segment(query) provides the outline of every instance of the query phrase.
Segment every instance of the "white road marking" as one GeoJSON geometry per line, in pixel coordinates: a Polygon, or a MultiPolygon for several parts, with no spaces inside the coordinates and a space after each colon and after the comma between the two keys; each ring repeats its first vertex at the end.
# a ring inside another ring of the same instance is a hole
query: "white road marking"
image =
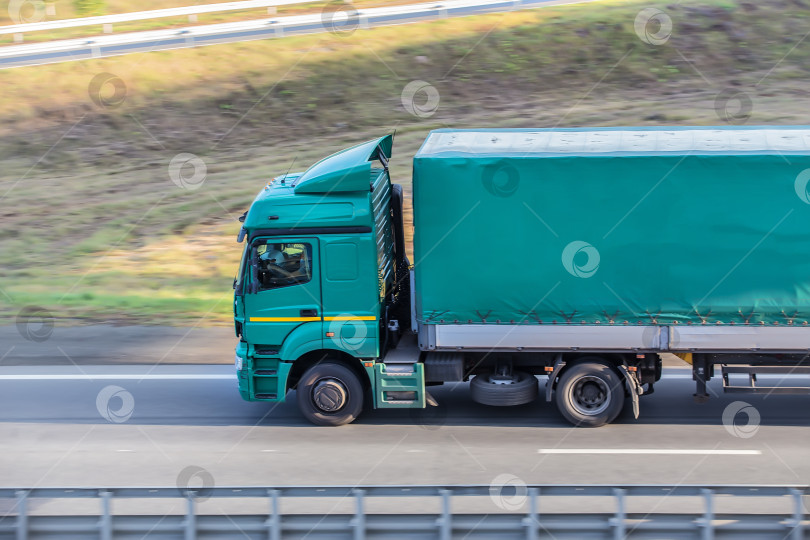
{"type": "Polygon", "coordinates": [[[236,374],[225,375],[223,374],[122,374],[118,375],[110,374],[6,374],[0,376],[0,380],[86,380],[90,381],[97,380],[236,380],[236,374]]]}
{"type": "Polygon", "coordinates": [[[647,454],[668,455],[760,455],[763,453],[759,450],[733,450],[711,449],[631,449],[609,448],[597,449],[585,448],[565,449],[554,448],[550,449],[539,449],[537,453],[544,454],[620,454],[643,455],[647,454]]]}

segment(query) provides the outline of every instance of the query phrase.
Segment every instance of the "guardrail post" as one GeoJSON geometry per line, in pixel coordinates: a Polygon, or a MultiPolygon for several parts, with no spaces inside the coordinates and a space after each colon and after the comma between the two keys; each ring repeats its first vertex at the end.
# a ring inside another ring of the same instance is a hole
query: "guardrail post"
{"type": "Polygon", "coordinates": [[[538,515],[538,502],[539,488],[529,488],[528,492],[529,500],[529,504],[528,515],[523,521],[527,531],[527,540],[538,540],[538,526],[539,522],[538,515]]]}
{"type": "Polygon", "coordinates": [[[111,493],[106,490],[100,490],[99,494],[101,505],[101,514],[99,524],[101,540],[112,540],[112,526],[111,503],[111,493]]]}
{"type": "Polygon", "coordinates": [[[802,499],[803,493],[801,490],[793,488],[790,492],[794,502],[794,510],[792,522],[789,524],[792,528],[790,533],[793,540],[804,540],[804,528],[802,524],[805,512],[802,499]]]}
{"type": "Polygon", "coordinates": [[[28,525],[27,506],[28,492],[24,490],[16,491],[18,513],[16,527],[16,540],[27,540],[28,536],[28,525]]]}
{"type": "Polygon", "coordinates": [[[270,515],[267,523],[268,525],[268,540],[281,540],[281,520],[279,499],[280,493],[278,489],[272,489],[267,491],[270,499],[270,515]]]}
{"type": "Polygon", "coordinates": [[[613,492],[616,499],[616,511],[615,516],[611,519],[615,540],[624,540],[626,533],[626,520],[625,497],[625,489],[614,488],[613,492]]]}
{"type": "Polygon", "coordinates": [[[713,490],[704,488],[701,491],[704,497],[705,503],[705,509],[703,518],[698,520],[700,525],[702,528],[702,534],[701,536],[703,540],[713,540],[714,536],[713,523],[714,514],[713,501],[713,490]]]}
{"type": "Polygon", "coordinates": [[[364,495],[365,491],[361,489],[355,489],[353,490],[355,497],[356,509],[354,518],[351,522],[351,524],[354,529],[354,540],[365,540],[366,526],[364,508],[364,495]]]}
{"type": "Polygon", "coordinates": [[[438,519],[439,535],[440,540],[451,540],[452,532],[452,523],[451,504],[450,497],[452,492],[447,489],[441,489],[439,492],[441,496],[442,506],[442,516],[438,519]]]}
{"type": "Polygon", "coordinates": [[[196,540],[196,525],[195,502],[193,493],[187,491],[186,495],[187,499],[187,510],[185,524],[185,540],[196,540]]]}

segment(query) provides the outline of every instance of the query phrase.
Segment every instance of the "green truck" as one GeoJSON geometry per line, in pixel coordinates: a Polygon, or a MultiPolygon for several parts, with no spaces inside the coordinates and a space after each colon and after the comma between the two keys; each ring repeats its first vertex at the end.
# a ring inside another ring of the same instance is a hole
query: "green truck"
{"type": "Polygon", "coordinates": [[[469,381],[473,401],[496,406],[522,405],[541,396],[540,377],[546,381],[543,394],[574,425],[597,426],[613,421],[627,402],[639,415],[639,398],[651,394],[662,373],[661,353],[676,353],[691,363],[697,401],[707,399],[707,381],[721,375],[726,392],[808,393],[808,388],[762,385],[757,374],[810,375],[810,190],[810,127],[731,127],[436,130],[430,133],[413,160],[413,262],[407,258],[402,187],[392,182],[388,166],[394,140],[391,135],[359,144],[318,161],[304,172],[277,176],[262,189],[244,216],[238,241],[246,243],[235,287],[236,367],[243,399],[282,402],[293,389],[304,417],[319,425],[351,423],[365,408],[421,408],[435,404],[429,386],[469,381]]]}

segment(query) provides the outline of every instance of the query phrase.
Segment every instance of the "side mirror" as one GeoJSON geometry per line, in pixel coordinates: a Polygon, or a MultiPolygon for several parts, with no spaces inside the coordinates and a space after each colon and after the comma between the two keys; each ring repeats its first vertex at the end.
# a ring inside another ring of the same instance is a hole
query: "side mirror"
{"type": "Polygon", "coordinates": [[[255,247],[251,247],[250,251],[249,266],[249,274],[250,278],[248,283],[246,292],[252,294],[258,292],[259,287],[258,278],[258,253],[255,247]]]}

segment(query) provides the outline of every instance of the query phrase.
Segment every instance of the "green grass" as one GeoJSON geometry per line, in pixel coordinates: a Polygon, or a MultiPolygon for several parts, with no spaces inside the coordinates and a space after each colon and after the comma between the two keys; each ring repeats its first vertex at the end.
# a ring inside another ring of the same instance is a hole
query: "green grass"
{"type": "MultiPolygon", "coordinates": [[[[202,5],[220,2],[222,0],[199,0],[195,1],[183,0],[106,0],[104,3],[106,7],[103,14],[116,14],[158,9],[180,7],[194,5],[202,5]]],[[[45,16],[45,20],[57,20],[74,18],[82,16],[77,11],[73,0],[48,1],[44,4],[52,4],[55,14],[45,16]]],[[[34,8],[34,3],[22,3],[23,10],[20,15],[23,19],[29,19],[36,15],[34,8]]],[[[16,22],[7,9],[0,10],[0,25],[10,25],[16,22]]]]}
{"type": "Polygon", "coordinates": [[[714,98],[726,87],[749,93],[755,106],[749,124],[810,123],[810,113],[804,104],[810,44],[801,41],[810,11],[791,2],[773,1],[757,5],[716,1],[679,4],[612,1],[360,31],[348,36],[314,35],[0,71],[0,290],[0,317],[10,321],[24,305],[39,305],[65,321],[100,321],[166,324],[227,324],[231,313],[230,286],[240,253],[237,218],[268,179],[292,167],[297,170],[346,145],[396,130],[392,176],[410,187],[410,159],[429,130],[438,127],[548,127],[558,125],[720,124],[714,98]],[[632,25],[639,10],[653,4],[673,19],[673,36],[665,46],[649,46],[637,38],[632,25]],[[168,163],[178,152],[193,152],[206,162],[208,174],[201,188],[191,191],[177,187],[168,176],[168,163]],[[413,117],[400,104],[403,86],[416,79],[433,83],[442,97],[436,113],[428,118],[413,117]],[[115,74],[127,84],[127,98],[119,108],[99,109],[88,98],[89,80],[102,71],[115,74]]]}

